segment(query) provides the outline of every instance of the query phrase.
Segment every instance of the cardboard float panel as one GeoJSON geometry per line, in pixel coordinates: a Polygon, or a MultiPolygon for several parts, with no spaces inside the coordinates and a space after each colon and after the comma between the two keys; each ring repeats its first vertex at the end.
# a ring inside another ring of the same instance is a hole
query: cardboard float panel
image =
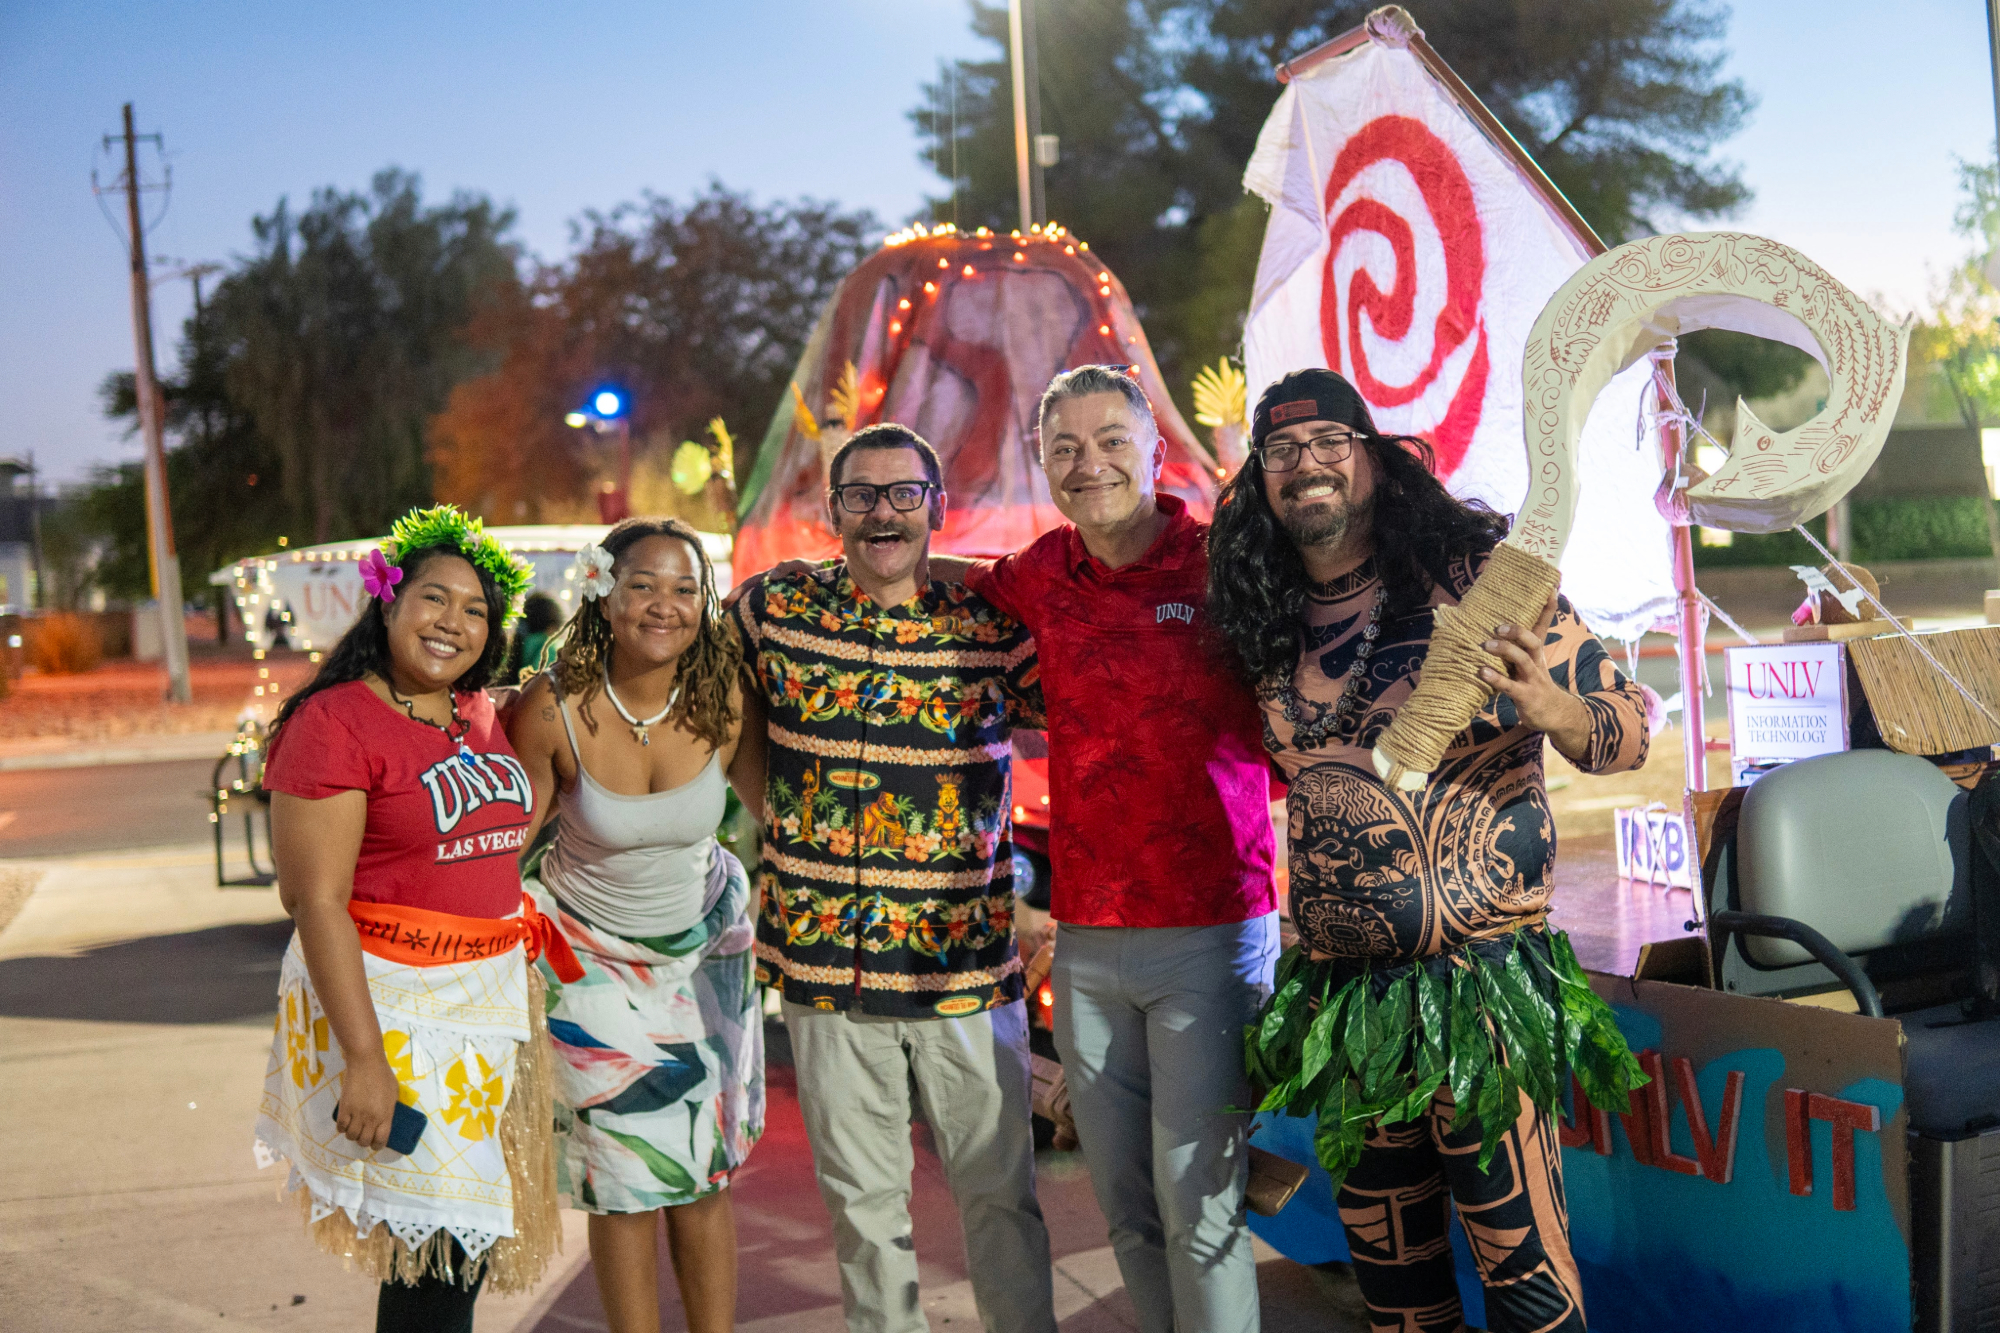
{"type": "MultiPolygon", "coordinates": [[[[1627,1040],[1657,1080],[1634,1096],[1631,1115],[1586,1113],[1561,1127],[1565,1186],[1589,1326],[1600,1333],[1741,1333],[1870,1333],[1911,1327],[1910,1205],[1900,1026],[1898,1022],[1660,982],[1592,975],[1592,985],[1612,1006],[1627,1040]]],[[[1263,1114],[1254,1142],[1312,1167],[1310,1178],[1278,1217],[1250,1217],[1252,1232],[1297,1262],[1320,1263],[1349,1257],[1328,1179],[1312,1157],[1313,1120],[1263,1114]]],[[[1450,1224],[1467,1323],[1485,1326],[1483,1295],[1456,1215],[1450,1224]]]]}

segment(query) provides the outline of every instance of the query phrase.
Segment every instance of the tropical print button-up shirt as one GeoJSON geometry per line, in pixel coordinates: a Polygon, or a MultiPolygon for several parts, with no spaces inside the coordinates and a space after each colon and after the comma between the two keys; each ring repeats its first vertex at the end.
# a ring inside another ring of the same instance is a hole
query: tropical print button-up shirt
{"type": "Polygon", "coordinates": [[[1012,729],[1044,727],[1034,642],[1028,631],[963,586],[936,582],[901,606],[881,608],[860,591],[841,562],[787,579],[757,582],[732,611],[745,640],[745,660],[768,716],[767,802],[756,948],[759,979],[799,1004],[904,1018],[965,1015],[1021,998],[1023,983],[1015,942],[1009,783],[1012,729]]]}

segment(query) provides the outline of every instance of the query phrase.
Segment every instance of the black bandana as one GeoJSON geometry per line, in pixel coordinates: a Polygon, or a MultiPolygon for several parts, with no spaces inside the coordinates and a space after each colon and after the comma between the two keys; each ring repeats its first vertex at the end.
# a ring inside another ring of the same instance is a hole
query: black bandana
{"type": "Polygon", "coordinates": [[[1320,420],[1339,423],[1372,434],[1378,434],[1368,408],[1354,387],[1343,377],[1331,370],[1316,368],[1291,372],[1269,387],[1260,398],[1252,422],[1252,448],[1260,445],[1271,432],[1297,421],[1320,420]]]}

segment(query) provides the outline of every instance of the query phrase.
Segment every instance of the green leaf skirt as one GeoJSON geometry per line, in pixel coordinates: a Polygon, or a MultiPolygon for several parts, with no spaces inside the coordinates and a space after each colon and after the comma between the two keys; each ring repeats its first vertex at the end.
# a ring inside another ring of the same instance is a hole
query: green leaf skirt
{"type": "Polygon", "coordinates": [[[1356,959],[1310,960],[1300,945],[1287,950],[1278,963],[1275,993],[1245,1033],[1246,1065],[1253,1084],[1264,1093],[1258,1110],[1319,1116],[1314,1150],[1337,1187],[1358,1160],[1371,1127],[1408,1121],[1423,1113],[1441,1088],[1450,1088],[1454,1121],[1470,1115],[1481,1133],[1480,1169],[1486,1170],[1501,1138],[1517,1120],[1523,1091],[1546,1114],[1554,1113],[1571,1072],[1592,1105],[1627,1114],[1630,1092],[1648,1081],[1617,1027],[1610,1007],[1591,989],[1565,933],[1536,927],[1481,940],[1419,960],[1382,964],[1356,959]]]}

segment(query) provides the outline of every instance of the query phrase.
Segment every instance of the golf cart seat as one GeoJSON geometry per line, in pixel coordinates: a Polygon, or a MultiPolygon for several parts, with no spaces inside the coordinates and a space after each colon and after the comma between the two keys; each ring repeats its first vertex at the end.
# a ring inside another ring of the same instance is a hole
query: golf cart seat
{"type": "Polygon", "coordinates": [[[1861,1014],[1898,1020],[1905,1039],[1904,1101],[1910,1129],[1912,1252],[1919,1330],[1984,1329],[1982,1290],[2000,1282],[2000,1014],[1977,1006],[1970,797],[1928,760],[1883,750],[1859,750],[1802,760],[1773,771],[1743,792],[1734,830],[1721,834],[1709,865],[1709,931],[1716,983],[1730,992],[1778,998],[1820,997],[1844,986],[1861,1014]]]}

